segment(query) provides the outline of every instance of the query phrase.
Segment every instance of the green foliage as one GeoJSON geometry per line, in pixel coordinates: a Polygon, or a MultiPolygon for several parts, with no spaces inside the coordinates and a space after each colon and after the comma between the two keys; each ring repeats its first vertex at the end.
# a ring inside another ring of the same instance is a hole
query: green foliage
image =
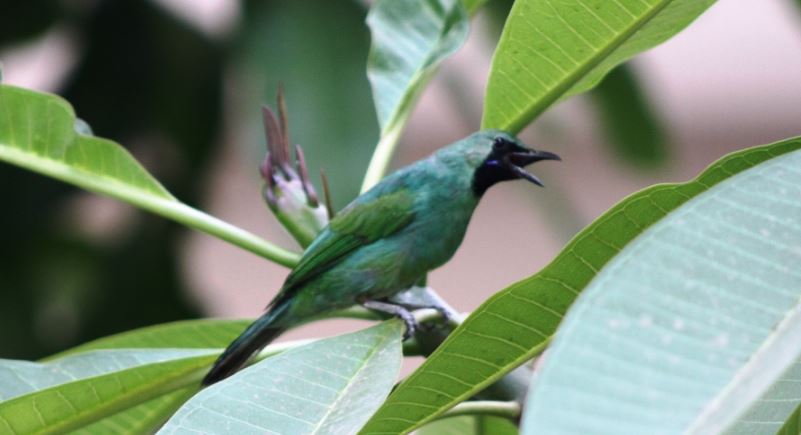
{"type": "Polygon", "coordinates": [[[368,62],[367,72],[370,79],[381,132],[381,138],[376,148],[362,187],[363,192],[380,180],[386,171],[399,136],[410,114],[415,100],[432,76],[440,62],[459,48],[466,38],[468,29],[467,14],[461,0],[381,0],[372,8],[367,20],[372,32],[373,40],[368,62]]]}
{"type": "Polygon", "coordinates": [[[796,408],[776,433],[778,435],[792,435],[801,434],[801,407],[796,407],[796,408]]]}
{"type": "MultiPolygon", "coordinates": [[[[217,353],[243,330],[247,321],[198,320],[148,327],[92,341],[39,362],[0,360],[0,432],[152,433],[186,402],[162,430],[166,433],[187,431],[321,433],[403,433],[419,428],[420,433],[515,434],[525,384],[518,380],[528,367],[509,372],[539,354],[557,337],[528,396],[526,432],[652,431],[653,427],[703,433],[726,429],[733,433],[798,433],[798,304],[797,245],[801,243],[797,222],[801,138],[730,154],[689,183],[653,186],[622,201],[578,235],[547,268],[486,300],[386,401],[402,361],[401,322],[391,320],[359,332],[304,344],[290,343],[268,347],[251,367],[198,393],[198,382],[217,353]],[[497,412],[505,404],[513,404],[513,412],[497,412]],[[504,382],[515,387],[503,393],[504,382]]],[[[664,153],[660,133],[628,70],[613,67],[678,33],[715,0],[584,0],[577,2],[517,0],[510,13],[493,61],[482,126],[519,131],[557,100],[588,90],[608,76],[595,93],[605,126],[623,154],[641,162],[658,162],[664,153]]],[[[91,11],[86,61],[79,64],[65,91],[84,117],[107,135],[126,139],[158,126],[160,133],[181,143],[178,162],[186,176],[161,178],[179,197],[192,199],[218,130],[222,55],[218,48],[192,37],[150,3],[105,1],[91,11]],[[135,36],[117,39],[120,20],[137,23],[135,36]],[[94,96],[98,89],[111,89],[110,100],[122,103],[114,110],[94,96]],[[119,51],[142,53],[137,65],[128,65],[119,51]],[[134,70],[125,86],[113,85],[118,75],[134,70]],[[176,65],[216,65],[188,73],[176,65]],[[199,109],[186,113],[184,103],[199,109]]],[[[290,112],[311,162],[333,166],[335,188],[345,200],[353,195],[365,152],[378,133],[371,122],[367,84],[362,68],[367,36],[360,5],[295,1],[284,6],[255,0],[244,3],[243,29],[232,41],[242,89],[238,105],[256,107],[257,99],[271,94],[279,78],[287,79],[290,112]]],[[[71,106],[56,96],[0,85],[0,160],[106,195],[214,235],[283,265],[296,266],[299,257],[180,202],[118,144],[91,135],[75,117],[71,106]]],[[[459,48],[467,35],[468,19],[486,0],[378,0],[367,18],[373,40],[367,65],[381,133],[362,188],[368,188],[383,176],[415,101],[442,61],[459,48]]],[[[0,43],[36,34],[51,24],[58,8],[49,2],[35,2],[46,9],[28,24],[9,22],[0,33],[0,43]]],[[[98,269],[57,261],[57,277],[70,277],[70,288],[82,288],[98,269]]],[[[411,348],[433,348],[441,331],[421,331],[411,348]]],[[[248,109],[236,129],[252,132],[257,110],[248,109]]],[[[25,238],[2,220],[12,242],[25,238]]],[[[137,242],[157,246],[161,232],[137,242]]],[[[0,299],[0,304],[17,310],[17,300],[0,299]]],[[[0,275],[18,266],[10,260],[0,275]]],[[[17,329],[22,322],[0,318],[17,329]]]]}
{"type": "Polygon", "coordinates": [[[478,415],[474,416],[462,416],[446,418],[429,423],[417,430],[416,433],[420,435],[516,435],[518,432],[517,428],[510,420],[499,417],[478,415]]]}
{"type": "Polygon", "coordinates": [[[75,435],[118,434],[131,435],[135,434],[148,435],[152,434],[190,397],[197,392],[197,387],[189,387],[156,398],[142,404],[105,418],[72,432],[75,435]]]}
{"type": "MultiPolygon", "coordinates": [[[[241,321],[197,320],[152,326],[103,338],[49,358],[43,363],[0,359],[0,421],[21,433],[28,431],[41,431],[48,433],[80,429],[80,433],[151,433],[199,389],[199,380],[222,348],[235,338],[248,323],[241,321]],[[27,421],[35,415],[36,424],[27,421]]],[[[303,343],[287,342],[270,346],[261,352],[258,359],[266,358],[303,343]]]]}
{"type": "Polygon", "coordinates": [[[197,383],[205,370],[216,356],[217,351],[189,350],[139,350],[135,351],[117,350],[105,350],[73,356],[41,365],[21,367],[18,362],[10,361],[2,363],[5,372],[22,378],[26,381],[17,385],[21,391],[31,379],[43,379],[42,373],[63,373],[62,377],[52,380],[49,387],[32,385],[28,393],[0,402],[0,426],[8,428],[13,433],[60,433],[79,428],[155,398],[197,383]],[[74,363],[77,369],[71,370],[65,369],[74,363]]]}
{"type": "MultiPolygon", "coordinates": [[[[78,123],[68,103],[56,97],[5,85],[0,92],[0,105],[5,116],[0,120],[0,142],[3,159],[33,170],[37,169],[51,176],[70,180],[91,187],[104,184],[118,184],[114,187],[135,191],[137,196],[150,196],[163,200],[175,199],[122,148],[104,140],[78,133],[78,123]]],[[[79,129],[85,131],[85,126],[79,129]]]]}
{"type": "MultiPolygon", "coordinates": [[[[530,392],[524,423],[524,433],[585,433],[593,430],[644,432],[657,426],[671,433],[718,433],[728,427],[801,356],[800,281],[797,265],[801,255],[801,228],[794,218],[801,209],[798,199],[801,192],[801,152],[795,151],[774,158],[732,176],[694,196],[628,244],[592,280],[565,319],[530,392]],[[601,397],[606,406],[596,406],[601,397]]],[[[799,147],[800,139],[781,144],[799,147]]],[[[750,161],[746,153],[739,158],[750,161]]],[[[757,152],[773,153],[763,148],[757,152]]]]}
{"type": "Polygon", "coordinates": [[[333,433],[353,433],[361,427],[389,393],[399,370],[402,358],[401,345],[402,323],[397,320],[391,320],[361,331],[322,340],[290,350],[239,372],[226,381],[212,385],[194,397],[173,416],[159,433],[180,433],[194,431],[208,431],[216,433],[259,433],[272,432],[292,434],[333,433]]]}
{"type": "Polygon", "coordinates": [[[420,435],[459,435],[474,434],[476,431],[477,417],[473,416],[459,416],[457,417],[447,418],[440,420],[434,421],[420,428],[417,432],[420,435]]]}
{"type": "Polygon", "coordinates": [[[461,401],[477,393],[512,369],[542,352],[575,298],[610,260],[647,228],[693,197],[735,174],[772,158],[801,148],[801,138],[734,153],[715,163],[695,180],[681,184],[657,185],[626,198],[577,235],[552,262],[538,273],[496,294],[475,310],[419,368],[397,388],[365,427],[362,433],[407,432],[434,418],[461,401]]]}
{"type": "Polygon", "coordinates": [[[45,359],[47,361],[70,355],[101,349],[170,348],[197,349],[222,348],[226,346],[241,333],[250,322],[249,320],[234,320],[201,319],[197,320],[180,321],[140,328],[91,341],[45,359]]]}
{"type": "Polygon", "coordinates": [[[75,116],[70,105],[56,96],[39,93],[5,85],[0,85],[0,107],[3,115],[0,119],[0,159],[5,161],[81,187],[94,192],[110,196],[208,233],[285,265],[292,265],[297,259],[296,255],[271,244],[245,231],[190,207],[177,200],[140,166],[127,151],[114,142],[78,133],[75,129],[75,116]]]}
{"type": "Polygon", "coordinates": [[[623,0],[612,2],[604,0],[584,0],[576,2],[555,2],[551,0],[521,0],[514,3],[494,57],[486,94],[482,128],[498,128],[517,133],[549,106],[561,99],[587,90],[593,87],[614,67],[633,56],[666,40],[684,28],[712,4],[715,0],[623,0]]]}
{"type": "MultiPolygon", "coordinates": [[[[145,349],[145,353],[129,352],[141,363],[141,355],[147,355],[153,349],[198,349],[223,348],[240,334],[250,322],[245,320],[226,320],[203,319],[175,322],[141,328],[92,341],[47,358],[46,361],[53,361],[63,365],[61,357],[92,355],[91,351],[115,349],[145,349]]],[[[115,414],[81,428],[76,434],[116,433],[135,434],[151,434],[162,424],[190,397],[197,392],[198,387],[194,385],[158,397],[115,414]]],[[[97,366],[91,358],[91,366],[97,366]]]]}
{"type": "Polygon", "coordinates": [[[466,11],[459,0],[436,0],[416,1],[403,0],[399,1],[380,1],[372,8],[367,20],[373,36],[367,71],[371,82],[379,124],[384,136],[409,114],[414,98],[422,89],[421,84],[440,62],[459,48],[467,34],[466,11]]]}
{"type": "Polygon", "coordinates": [[[4,402],[19,396],[47,388],[67,383],[78,379],[99,376],[141,365],[157,363],[209,354],[209,350],[190,350],[180,349],[136,351],[128,349],[117,349],[82,353],[63,357],[50,362],[39,363],[11,360],[0,360],[0,366],[3,370],[0,374],[0,402],[4,402]]]}

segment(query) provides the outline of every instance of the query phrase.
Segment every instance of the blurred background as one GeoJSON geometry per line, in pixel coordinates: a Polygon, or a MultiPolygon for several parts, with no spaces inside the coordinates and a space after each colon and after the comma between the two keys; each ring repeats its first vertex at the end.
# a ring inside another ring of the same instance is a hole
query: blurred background
{"type": "MultiPolygon", "coordinates": [[[[303,144],[311,170],[324,166],[331,180],[336,208],[346,205],[356,194],[379,132],[365,70],[370,35],[365,24],[366,1],[107,0],[4,0],[0,9],[0,52],[4,83],[57,93],[67,98],[98,135],[124,144],[177,198],[287,247],[296,248],[261,201],[258,165],[265,151],[259,107],[262,102],[273,104],[278,81],[286,87],[292,141],[303,144]]],[[[450,263],[431,274],[429,284],[460,310],[471,310],[496,291],[543,268],[575,233],[624,196],[654,183],[685,181],[728,152],[801,134],[801,0],[720,1],[677,37],[612,72],[595,91],[556,105],[521,134],[526,143],[561,154],[563,163],[542,163],[532,168],[548,185],[544,190],[519,181],[494,187],[477,210],[462,248],[450,263]]],[[[0,358],[37,358],[97,337],[155,323],[206,316],[255,317],[277,291],[288,271],[240,249],[124,205],[5,164],[0,164],[0,358]]],[[[491,56],[511,1],[493,0],[473,19],[469,41],[443,68],[421,99],[401,141],[394,167],[414,161],[478,128],[491,56]]],[[[281,339],[335,334],[359,326],[356,321],[329,321],[305,326],[281,339]]]]}

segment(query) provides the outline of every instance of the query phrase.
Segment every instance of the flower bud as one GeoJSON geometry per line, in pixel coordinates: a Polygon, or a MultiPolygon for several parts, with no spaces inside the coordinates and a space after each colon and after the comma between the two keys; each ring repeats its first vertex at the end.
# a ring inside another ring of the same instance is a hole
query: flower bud
{"type": "Polygon", "coordinates": [[[307,247],[327,224],[331,216],[330,199],[327,194],[328,190],[326,180],[326,205],[321,204],[308,175],[308,171],[303,151],[299,145],[295,145],[295,163],[294,168],[291,161],[285,104],[282,92],[279,87],[278,102],[280,120],[269,107],[263,106],[263,115],[268,151],[259,169],[265,182],[262,194],[269,208],[281,223],[303,248],[307,247]]]}

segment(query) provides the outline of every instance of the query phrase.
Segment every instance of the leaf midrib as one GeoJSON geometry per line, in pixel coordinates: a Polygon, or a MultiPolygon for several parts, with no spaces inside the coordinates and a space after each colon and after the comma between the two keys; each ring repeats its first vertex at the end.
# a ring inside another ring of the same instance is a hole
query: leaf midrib
{"type": "Polygon", "coordinates": [[[390,339],[391,334],[384,333],[381,341],[374,346],[372,348],[363,361],[354,371],[354,375],[348,383],[345,388],[343,388],[328,408],[323,416],[319,420],[317,425],[312,430],[311,435],[320,434],[319,430],[323,427],[326,421],[336,407],[346,395],[347,392],[353,387],[354,383],[353,381],[358,375],[368,364],[370,360],[378,351],[382,347],[386,341],[390,339]]]}
{"type": "MultiPolygon", "coordinates": [[[[46,434],[52,433],[56,434],[78,429],[161,396],[191,385],[199,380],[205,370],[207,362],[212,360],[215,354],[211,354],[145,364],[114,372],[91,376],[29,393],[3,402],[5,406],[11,404],[28,400],[29,396],[42,394],[47,391],[54,391],[60,394],[59,389],[69,384],[95,379],[108,378],[126,373],[130,373],[150,367],[168,366],[183,362],[187,365],[174,370],[170,379],[142,385],[126,391],[109,400],[101,401],[98,405],[91,408],[75,412],[71,416],[49,423],[43,423],[39,433],[46,434]]],[[[0,413],[0,420],[14,431],[8,420],[0,413]]],[[[68,399],[64,398],[65,402],[72,406],[68,399]]],[[[41,414],[34,408],[37,413],[42,418],[41,414]]],[[[31,398],[35,402],[36,396],[31,398]]]]}
{"type": "Polygon", "coordinates": [[[161,190],[151,190],[121,181],[117,178],[69,165],[35,152],[23,150],[16,146],[5,143],[0,143],[0,159],[8,161],[35,172],[43,173],[53,178],[72,183],[89,190],[94,190],[113,197],[127,197],[150,196],[169,201],[180,202],[154,180],[149,180],[154,183],[154,188],[161,190]],[[123,193],[119,195],[114,193],[118,191],[123,193]],[[101,183],[94,180],[101,180],[101,183]]]}
{"type": "MultiPolygon", "coordinates": [[[[608,56],[627,41],[653,18],[675,0],[662,0],[657,4],[653,5],[650,10],[634,22],[632,26],[625,29],[592,56],[586,59],[583,63],[579,63],[579,68],[575,69],[573,73],[566,75],[564,80],[559,81],[557,85],[546,91],[542,97],[531,104],[530,108],[524,111],[505,128],[510,132],[514,133],[518,132],[527,125],[537,116],[556,101],[596,67],[602,63],[608,56]]],[[[501,52],[496,51],[496,57],[501,52]]],[[[481,128],[487,128],[484,124],[481,128]]],[[[493,63],[496,61],[493,56],[493,63]]]]}
{"type": "Polygon", "coordinates": [[[239,247],[288,267],[294,267],[299,258],[297,254],[272,245],[251,233],[183,203],[164,190],[164,195],[123,182],[116,178],[80,169],[30,151],[25,151],[6,143],[0,143],[0,159],[18,166],[113,198],[122,200],[135,206],[178,222],[229,242],[239,247]]]}

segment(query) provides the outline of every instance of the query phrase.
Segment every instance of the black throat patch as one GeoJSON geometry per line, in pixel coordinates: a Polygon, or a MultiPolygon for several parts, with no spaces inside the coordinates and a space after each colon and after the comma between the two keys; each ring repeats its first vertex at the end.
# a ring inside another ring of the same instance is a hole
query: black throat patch
{"type": "Polygon", "coordinates": [[[499,182],[516,179],[518,177],[502,163],[502,157],[500,153],[492,152],[478,168],[474,172],[472,183],[472,190],[475,196],[481,198],[488,188],[499,182]]]}

